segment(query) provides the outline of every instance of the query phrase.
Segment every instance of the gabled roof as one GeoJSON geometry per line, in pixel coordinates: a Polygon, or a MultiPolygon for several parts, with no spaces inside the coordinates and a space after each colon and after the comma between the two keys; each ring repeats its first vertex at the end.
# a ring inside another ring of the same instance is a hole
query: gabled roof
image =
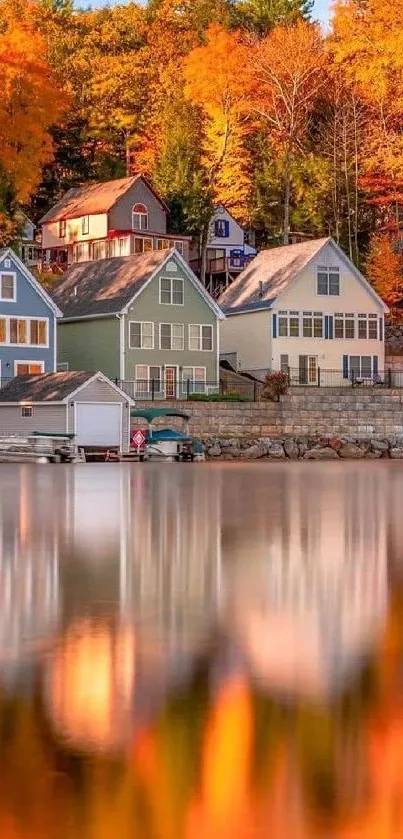
{"type": "Polygon", "coordinates": [[[80,187],[71,189],[40,219],[40,224],[65,220],[88,215],[94,215],[104,213],[111,209],[124,194],[139,180],[143,181],[167,213],[169,209],[147,179],[141,175],[134,176],[101,183],[90,183],[80,187]]]}
{"type": "Polygon", "coordinates": [[[350,270],[384,309],[388,311],[385,304],[332,238],[327,237],[322,239],[311,240],[296,244],[282,246],[260,252],[239,275],[235,281],[223,292],[218,301],[224,313],[229,314],[269,309],[280,295],[299,274],[324,247],[330,243],[342,260],[348,265],[350,270]]]}
{"type": "Polygon", "coordinates": [[[222,312],[175,248],[170,250],[152,251],[144,254],[73,264],[56,285],[52,287],[52,294],[55,300],[63,309],[64,319],[76,319],[119,314],[125,311],[134,299],[153,278],[163,265],[174,258],[185,271],[189,279],[218,317],[223,318],[222,312]]]}
{"type": "Polygon", "coordinates": [[[10,259],[23,275],[43,300],[51,309],[54,313],[56,317],[62,317],[62,313],[54,299],[50,296],[42,285],[31,272],[14,251],[10,248],[0,250],[0,265],[6,258],[10,259]]]}
{"type": "Polygon", "coordinates": [[[94,373],[81,371],[77,372],[60,372],[35,375],[27,375],[15,377],[0,389],[0,403],[21,402],[61,402],[68,397],[94,377],[94,373]]]}

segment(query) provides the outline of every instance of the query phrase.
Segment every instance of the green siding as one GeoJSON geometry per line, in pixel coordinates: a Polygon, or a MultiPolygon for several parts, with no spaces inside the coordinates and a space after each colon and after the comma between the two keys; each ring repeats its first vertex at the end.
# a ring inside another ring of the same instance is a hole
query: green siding
{"type": "Polygon", "coordinates": [[[119,356],[120,342],[120,328],[119,319],[115,317],[107,318],[92,319],[66,323],[61,322],[58,326],[58,363],[68,362],[70,370],[87,370],[96,372],[100,371],[111,378],[119,378],[120,372],[119,356]]]}
{"type": "Polygon", "coordinates": [[[217,317],[188,278],[180,263],[176,263],[178,268],[175,273],[162,269],[133,303],[125,320],[125,379],[135,378],[135,368],[137,364],[143,364],[159,366],[164,365],[191,366],[201,366],[206,368],[206,379],[215,383],[217,376],[217,317]],[[159,303],[159,276],[182,278],[184,282],[184,306],[164,305],[159,303]],[[129,320],[154,322],[154,349],[130,349],[129,344],[129,320]],[[159,323],[179,323],[184,325],[184,351],[159,350],[159,323]],[[188,346],[188,324],[211,324],[213,328],[213,351],[189,351],[188,346]]]}

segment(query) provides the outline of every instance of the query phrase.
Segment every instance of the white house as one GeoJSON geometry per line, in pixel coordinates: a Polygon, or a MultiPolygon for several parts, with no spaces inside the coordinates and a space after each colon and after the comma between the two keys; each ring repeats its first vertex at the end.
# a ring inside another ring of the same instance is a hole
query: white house
{"type": "MultiPolygon", "coordinates": [[[[210,222],[207,240],[206,257],[206,284],[210,292],[214,296],[230,283],[256,254],[256,249],[247,242],[247,234],[241,226],[222,203],[216,207],[213,217],[210,222]]],[[[193,252],[191,263],[197,274],[201,262],[199,253],[193,252]]]]}
{"type": "Polygon", "coordinates": [[[218,302],[227,317],[220,327],[220,341],[221,357],[235,354],[238,368],[261,377],[269,370],[290,370],[292,378],[302,384],[340,384],[352,378],[372,379],[382,375],[384,370],[384,316],[389,310],[372,287],[334,241],[329,237],[297,244],[284,246],[261,252],[223,293],[218,302]]]}

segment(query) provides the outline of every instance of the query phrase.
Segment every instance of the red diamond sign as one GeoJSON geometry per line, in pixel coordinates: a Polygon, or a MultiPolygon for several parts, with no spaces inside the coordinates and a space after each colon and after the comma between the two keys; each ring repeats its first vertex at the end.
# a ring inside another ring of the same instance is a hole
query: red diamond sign
{"type": "Polygon", "coordinates": [[[145,444],[146,440],[146,437],[144,431],[140,429],[138,429],[132,434],[131,441],[131,446],[137,448],[143,448],[145,444]]]}

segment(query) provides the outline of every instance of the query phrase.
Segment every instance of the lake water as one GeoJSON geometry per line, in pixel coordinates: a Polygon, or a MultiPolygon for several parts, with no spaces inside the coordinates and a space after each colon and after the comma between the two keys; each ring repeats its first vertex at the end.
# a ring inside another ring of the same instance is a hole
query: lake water
{"type": "Polygon", "coordinates": [[[50,466],[0,465],[0,839],[280,839],[399,839],[403,834],[403,472],[400,463],[345,464],[163,464],[50,466]]]}

